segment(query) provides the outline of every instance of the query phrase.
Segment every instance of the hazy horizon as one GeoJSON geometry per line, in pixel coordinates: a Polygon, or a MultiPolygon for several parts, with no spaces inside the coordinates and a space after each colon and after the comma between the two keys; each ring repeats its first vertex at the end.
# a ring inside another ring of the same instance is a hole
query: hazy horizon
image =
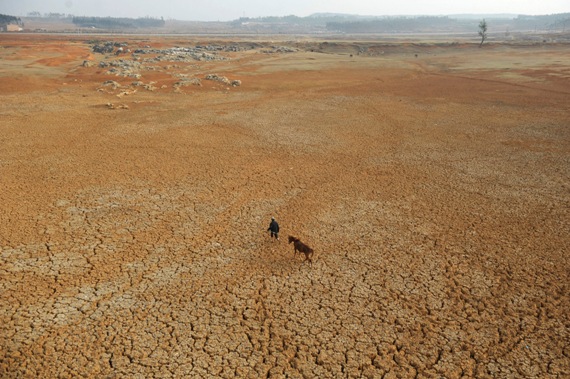
{"type": "Polygon", "coordinates": [[[257,18],[256,17],[293,15],[303,17],[316,13],[336,13],[371,16],[393,16],[479,14],[504,14],[541,15],[570,12],[570,0],[547,0],[540,2],[533,0],[479,0],[471,2],[459,2],[455,0],[438,0],[429,2],[416,0],[386,1],[362,0],[290,0],[286,2],[268,2],[264,0],[196,0],[192,1],[176,0],[161,2],[144,0],[2,0],[0,4],[0,13],[16,16],[24,17],[33,12],[38,12],[43,15],[49,13],[57,13],[76,16],[113,17],[147,17],[182,20],[201,21],[227,21],[245,17],[257,18]]]}

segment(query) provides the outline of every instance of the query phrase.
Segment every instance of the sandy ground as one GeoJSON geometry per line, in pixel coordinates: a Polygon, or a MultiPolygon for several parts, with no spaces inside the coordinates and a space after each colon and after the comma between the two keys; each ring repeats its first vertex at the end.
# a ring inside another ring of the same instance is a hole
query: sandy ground
{"type": "MultiPolygon", "coordinates": [[[[85,36],[4,35],[0,35],[0,372],[1,378],[74,377],[139,378],[191,377],[350,378],[566,378],[570,376],[570,50],[567,45],[531,45],[407,44],[346,41],[325,44],[308,40],[259,43],[246,50],[216,53],[225,60],[143,63],[132,78],[100,66],[99,62],[132,61],[132,55],[95,54],[85,36]],[[286,236],[294,234],[317,251],[312,266],[294,255],[286,236]],[[280,241],[271,240],[266,230],[272,215],[281,225],[280,241]],[[208,73],[242,81],[240,87],[203,79],[208,73]],[[296,52],[264,53],[271,45],[290,46],[296,52]],[[196,79],[194,85],[177,86],[181,78],[196,79]]],[[[192,37],[98,37],[128,43],[131,49],[231,43],[192,37]]]]}

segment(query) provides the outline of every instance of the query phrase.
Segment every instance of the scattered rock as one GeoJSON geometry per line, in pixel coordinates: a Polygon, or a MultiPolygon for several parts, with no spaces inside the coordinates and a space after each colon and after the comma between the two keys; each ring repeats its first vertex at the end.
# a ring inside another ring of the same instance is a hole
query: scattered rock
{"type": "Polygon", "coordinates": [[[113,43],[106,43],[102,45],[98,44],[94,46],[93,45],[92,51],[96,53],[106,54],[110,53],[114,50],[114,46],[113,43]]]}
{"type": "Polygon", "coordinates": [[[217,81],[219,82],[230,85],[231,84],[230,80],[226,77],[224,76],[220,76],[216,74],[209,74],[205,76],[206,81],[207,80],[217,81]]]}
{"type": "Polygon", "coordinates": [[[291,53],[296,52],[299,50],[297,49],[285,46],[272,46],[270,47],[272,48],[268,49],[261,50],[262,53],[270,54],[281,53],[291,53]]]}
{"type": "Polygon", "coordinates": [[[112,80],[108,80],[102,83],[103,88],[104,87],[112,87],[113,91],[114,90],[118,88],[122,86],[117,82],[112,80]]]}
{"type": "Polygon", "coordinates": [[[112,53],[115,49],[116,46],[119,53],[125,50],[124,49],[124,48],[129,45],[125,42],[120,43],[118,42],[106,41],[108,42],[101,43],[97,43],[93,46],[92,51],[96,53],[107,54],[112,53]]]}
{"type": "Polygon", "coordinates": [[[177,87],[183,87],[192,85],[197,86],[202,86],[201,79],[197,78],[186,78],[177,82],[172,86],[177,87]]]}
{"type": "Polygon", "coordinates": [[[138,91],[136,89],[129,91],[127,90],[123,91],[120,93],[116,95],[116,96],[120,98],[124,96],[135,94],[138,91]]]}
{"type": "Polygon", "coordinates": [[[112,103],[108,103],[106,104],[107,108],[112,109],[129,109],[128,105],[124,104],[118,104],[116,105],[112,103]]]}

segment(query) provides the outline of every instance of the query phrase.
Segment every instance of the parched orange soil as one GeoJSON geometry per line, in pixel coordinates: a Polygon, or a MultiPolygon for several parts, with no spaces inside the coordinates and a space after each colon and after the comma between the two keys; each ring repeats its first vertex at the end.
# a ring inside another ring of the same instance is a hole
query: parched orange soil
{"type": "Polygon", "coordinates": [[[0,342],[0,376],[4,378],[148,377],[435,378],[564,378],[570,376],[570,248],[570,49],[565,45],[448,44],[378,43],[371,41],[261,41],[208,39],[204,37],[2,35],[0,39],[0,342]],[[94,54],[88,39],[127,41],[130,48],[241,44],[241,51],[215,52],[226,60],[182,62],[171,58],[155,63],[141,55],[133,77],[100,66],[100,62],[133,62],[133,55],[94,54]],[[294,234],[317,251],[312,266],[294,255],[286,236],[294,234]],[[271,240],[266,230],[272,215],[281,225],[280,241],[271,240]],[[204,79],[209,73],[240,81],[239,87],[204,79]],[[194,84],[177,85],[183,79],[195,79],[194,84]]]}

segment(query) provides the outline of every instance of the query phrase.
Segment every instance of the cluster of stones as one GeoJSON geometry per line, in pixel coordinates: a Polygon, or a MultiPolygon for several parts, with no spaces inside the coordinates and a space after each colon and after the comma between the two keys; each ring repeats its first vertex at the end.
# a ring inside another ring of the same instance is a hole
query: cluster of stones
{"type": "Polygon", "coordinates": [[[262,53],[270,54],[279,53],[293,53],[298,51],[298,49],[293,48],[286,46],[272,46],[268,49],[266,49],[262,50],[262,53]]]}
{"type": "MultiPolygon", "coordinates": [[[[164,49],[158,49],[147,46],[143,48],[135,49],[132,53],[134,60],[139,60],[141,55],[151,54],[156,55],[156,57],[145,60],[149,62],[172,61],[179,61],[186,62],[198,60],[199,61],[215,61],[229,59],[217,54],[219,52],[238,52],[246,49],[237,45],[198,45],[194,47],[175,47],[164,49]]],[[[109,42],[98,43],[93,46],[92,51],[96,53],[107,54],[115,53],[117,55],[130,51],[125,49],[128,45],[127,43],[109,42]]]]}
{"type": "Polygon", "coordinates": [[[145,59],[144,61],[149,63],[166,61],[173,62],[211,61],[217,61],[226,60],[229,58],[217,55],[216,51],[203,50],[198,48],[190,48],[174,47],[167,49],[138,49],[133,52],[134,59],[139,59],[138,55],[147,54],[156,54],[156,57],[145,59]]]}
{"type": "Polygon", "coordinates": [[[202,86],[201,79],[199,78],[194,77],[190,78],[186,77],[181,77],[181,80],[175,83],[173,86],[174,87],[176,92],[180,92],[181,88],[181,87],[194,86],[202,86]]]}
{"type": "Polygon", "coordinates": [[[240,80],[231,80],[224,76],[220,76],[216,74],[209,74],[204,78],[207,80],[217,81],[235,87],[242,85],[240,80]]]}
{"type": "Polygon", "coordinates": [[[117,42],[108,41],[108,42],[101,43],[97,43],[93,46],[92,51],[97,53],[108,54],[114,52],[116,47],[117,49],[126,47],[128,44],[124,42],[121,43],[117,42]]]}
{"type": "Polygon", "coordinates": [[[141,74],[139,72],[141,68],[141,63],[137,61],[125,59],[117,59],[119,60],[106,61],[102,61],[99,63],[99,67],[104,68],[111,67],[105,74],[127,77],[135,78],[137,79],[141,78],[141,74]]]}
{"type": "MultiPolygon", "coordinates": [[[[151,64],[165,61],[170,62],[220,61],[230,59],[217,54],[220,52],[235,52],[248,49],[237,45],[199,45],[195,47],[173,47],[165,49],[157,49],[147,46],[134,50],[131,55],[132,59],[127,59],[123,58],[100,61],[98,65],[101,68],[109,68],[105,73],[108,75],[112,75],[137,79],[141,79],[142,76],[140,72],[143,70],[155,70],[158,68],[151,64]],[[141,55],[152,55],[152,57],[142,58],[141,55]]],[[[116,49],[115,56],[130,50],[123,50],[127,45],[126,43],[106,42],[107,43],[97,44],[93,47],[93,51],[98,53],[109,54],[113,53],[116,49]]],[[[215,74],[210,74],[205,77],[206,80],[213,80],[231,86],[236,87],[241,85],[241,81],[237,80],[230,80],[226,77],[215,74]]],[[[180,81],[174,84],[175,90],[179,91],[181,87],[192,85],[201,86],[201,79],[193,77],[188,79],[186,75],[183,75],[180,81]]],[[[89,61],[83,61],[83,67],[90,67],[94,64],[89,61]]],[[[163,68],[168,70],[179,67],[176,65],[168,65],[163,68]]],[[[155,87],[145,87],[147,89],[154,91],[155,87]]],[[[139,80],[136,85],[141,86],[139,80]]],[[[118,88],[117,84],[113,89],[118,88]]]]}
{"type": "Polygon", "coordinates": [[[224,60],[228,58],[216,55],[219,52],[237,52],[245,50],[245,48],[235,45],[198,45],[194,47],[175,47],[164,49],[156,49],[148,47],[133,50],[133,54],[137,55],[148,54],[154,54],[160,57],[165,57],[158,60],[172,60],[164,58],[172,58],[172,55],[179,58],[176,60],[187,58],[189,57],[195,60],[207,61],[210,60],[224,60]]]}

